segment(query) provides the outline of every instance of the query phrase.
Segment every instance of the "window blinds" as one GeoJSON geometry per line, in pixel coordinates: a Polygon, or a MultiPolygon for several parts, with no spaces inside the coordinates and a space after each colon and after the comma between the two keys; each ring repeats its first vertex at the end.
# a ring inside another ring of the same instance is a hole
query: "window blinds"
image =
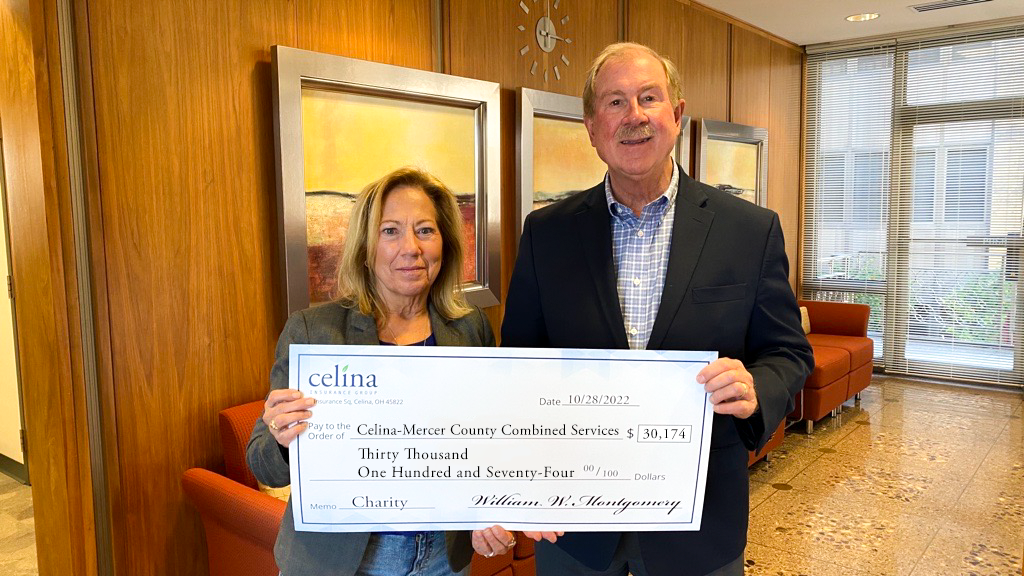
{"type": "Polygon", "coordinates": [[[807,69],[806,152],[802,285],[804,298],[862,302],[872,305],[869,330],[876,343],[876,362],[888,372],[1020,386],[1024,381],[1024,293],[1019,286],[1024,208],[1024,24],[1011,27],[844,51],[835,50],[809,55],[807,69]]]}

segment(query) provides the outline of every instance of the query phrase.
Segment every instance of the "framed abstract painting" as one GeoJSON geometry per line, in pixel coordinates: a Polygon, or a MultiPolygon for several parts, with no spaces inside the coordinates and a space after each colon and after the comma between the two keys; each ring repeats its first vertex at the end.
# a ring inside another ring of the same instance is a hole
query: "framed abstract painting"
{"type": "Polygon", "coordinates": [[[497,305],[500,297],[500,212],[499,85],[493,83],[283,47],[274,45],[272,53],[279,209],[285,288],[289,313],[336,297],[338,261],[347,236],[349,214],[362,188],[400,166],[416,166],[438,177],[455,193],[462,216],[467,251],[462,267],[465,292],[470,302],[482,307],[497,305]]]}
{"type": "Polygon", "coordinates": [[[697,146],[697,180],[761,206],[766,206],[767,172],[767,144],[768,134],[766,129],[715,120],[702,120],[697,146]]]}

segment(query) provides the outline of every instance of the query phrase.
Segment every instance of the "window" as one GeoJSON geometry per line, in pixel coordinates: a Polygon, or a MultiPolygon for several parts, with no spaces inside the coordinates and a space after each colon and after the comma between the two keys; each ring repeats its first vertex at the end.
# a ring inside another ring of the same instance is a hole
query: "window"
{"type": "Polygon", "coordinates": [[[806,82],[806,181],[802,238],[801,293],[804,298],[870,303],[869,334],[875,339],[876,363],[889,372],[1021,386],[1024,382],[1024,312],[1019,309],[1019,270],[1022,265],[1024,214],[1024,25],[1007,28],[893,41],[871,48],[808,47],[806,82]]]}
{"type": "Polygon", "coordinates": [[[888,196],[894,60],[892,50],[883,48],[850,55],[829,55],[816,66],[808,66],[808,126],[818,126],[814,138],[807,138],[808,169],[805,208],[815,213],[805,215],[803,266],[803,284],[838,298],[876,300],[883,294],[886,269],[885,245],[887,234],[885,218],[888,196]]]}
{"type": "Polygon", "coordinates": [[[824,156],[822,163],[822,167],[820,172],[823,178],[821,192],[819,199],[820,204],[817,209],[822,221],[832,224],[842,224],[844,216],[845,160],[844,155],[838,154],[824,156]]]}
{"type": "Polygon", "coordinates": [[[988,154],[986,149],[948,150],[946,157],[943,211],[945,223],[963,223],[984,222],[988,197],[987,190],[988,154]]]}
{"type": "Polygon", "coordinates": [[[913,182],[913,215],[912,219],[914,223],[932,223],[934,219],[936,156],[935,150],[916,150],[915,155],[913,182]]]}
{"type": "Polygon", "coordinates": [[[882,207],[885,186],[888,180],[888,168],[885,161],[886,154],[881,152],[863,153],[854,155],[852,202],[852,223],[857,225],[866,226],[879,225],[881,221],[882,207]]]}

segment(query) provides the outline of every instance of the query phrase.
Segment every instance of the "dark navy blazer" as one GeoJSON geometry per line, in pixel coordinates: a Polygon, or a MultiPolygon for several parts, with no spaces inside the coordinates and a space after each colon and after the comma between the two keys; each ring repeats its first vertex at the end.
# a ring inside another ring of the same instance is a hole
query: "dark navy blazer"
{"type": "MultiPolygon", "coordinates": [[[[793,407],[793,400],[813,366],[811,349],[801,327],[798,307],[788,279],[788,262],[777,214],[689,178],[680,170],[672,243],[662,298],[647,349],[718,351],[719,355],[742,360],[753,376],[760,410],[747,420],[715,414],[701,531],[689,532],[643,532],[639,538],[643,561],[651,576],[704,575],[738,558],[744,552],[749,510],[747,452],[762,446],[793,407]]],[[[502,346],[619,349],[629,348],[617,294],[610,218],[603,183],[527,216],[509,289],[502,329],[502,346]]],[[[608,567],[620,533],[567,533],[557,541],[563,549],[594,570],[608,567]]]]}

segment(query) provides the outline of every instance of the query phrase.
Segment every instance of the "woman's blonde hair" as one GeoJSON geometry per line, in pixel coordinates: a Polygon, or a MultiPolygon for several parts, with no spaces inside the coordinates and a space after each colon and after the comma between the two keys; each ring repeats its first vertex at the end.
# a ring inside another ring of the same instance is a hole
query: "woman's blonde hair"
{"type": "Polygon", "coordinates": [[[430,289],[429,301],[441,316],[452,320],[471,312],[462,292],[462,273],[464,246],[461,214],[454,194],[438,179],[425,171],[412,167],[402,167],[388,174],[364,188],[358,197],[351,213],[348,232],[338,270],[338,295],[340,300],[350,306],[358,306],[361,313],[386,321],[388,311],[376,287],[376,277],[373,271],[383,204],[388,193],[397,188],[407,186],[423,190],[431,201],[437,213],[437,224],[442,240],[442,256],[440,269],[430,289]]]}

